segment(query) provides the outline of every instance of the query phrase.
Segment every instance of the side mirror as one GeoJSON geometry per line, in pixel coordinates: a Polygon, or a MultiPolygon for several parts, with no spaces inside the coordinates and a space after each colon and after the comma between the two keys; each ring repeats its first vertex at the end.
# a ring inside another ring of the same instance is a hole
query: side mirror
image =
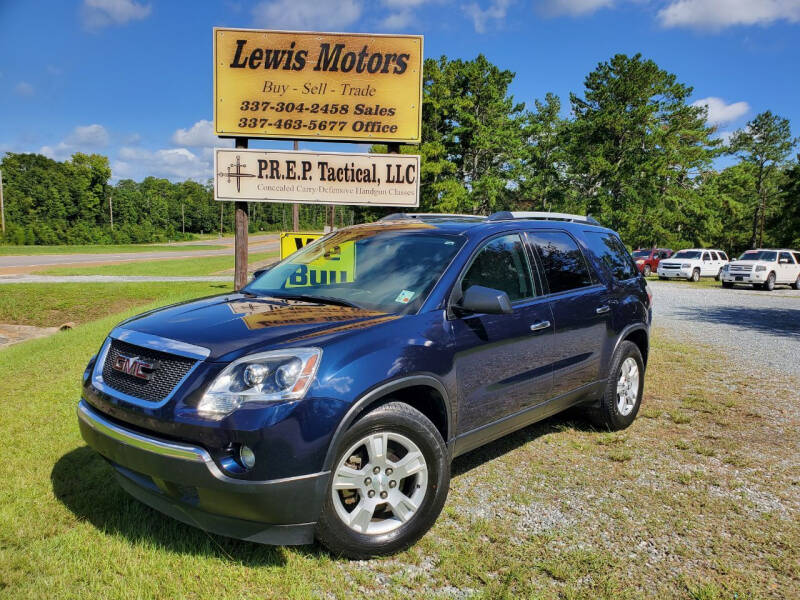
{"type": "Polygon", "coordinates": [[[473,285],[466,290],[459,304],[459,308],[464,311],[474,313],[497,314],[509,314],[513,312],[510,300],[506,292],[499,290],[477,285],[473,285]]]}
{"type": "Polygon", "coordinates": [[[257,269],[253,274],[253,279],[256,279],[271,269],[271,267],[264,267],[266,268],[257,269]]]}
{"type": "Polygon", "coordinates": [[[779,260],[779,264],[791,264],[789,260],[790,259],[783,258],[779,260]]]}

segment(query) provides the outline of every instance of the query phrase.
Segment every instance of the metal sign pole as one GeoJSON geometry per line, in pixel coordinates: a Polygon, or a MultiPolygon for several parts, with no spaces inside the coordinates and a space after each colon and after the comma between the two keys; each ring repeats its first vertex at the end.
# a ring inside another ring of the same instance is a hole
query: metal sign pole
{"type": "MultiPolygon", "coordinates": [[[[299,203],[293,203],[292,206],[293,230],[295,232],[299,231],[299,203]]],[[[299,150],[299,144],[298,140],[294,140],[293,147],[295,151],[299,150]]]]}
{"type": "Polygon", "coordinates": [[[0,171],[0,221],[2,224],[2,233],[5,233],[5,220],[4,213],[3,194],[3,190],[2,171],[0,171]]]}
{"type": "MultiPolygon", "coordinates": [[[[248,254],[248,227],[249,221],[248,206],[247,202],[235,201],[235,265],[234,288],[238,290],[244,287],[247,282],[248,254]]],[[[246,149],[248,146],[248,138],[237,137],[235,140],[235,148],[246,149]]]]}

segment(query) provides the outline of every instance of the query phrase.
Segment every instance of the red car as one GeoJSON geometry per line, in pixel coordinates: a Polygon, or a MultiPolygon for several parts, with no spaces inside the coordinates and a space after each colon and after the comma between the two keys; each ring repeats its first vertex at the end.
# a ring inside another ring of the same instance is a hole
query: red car
{"type": "Polygon", "coordinates": [[[672,250],[663,248],[655,248],[651,249],[637,249],[632,254],[638,269],[645,277],[650,276],[652,272],[657,272],[658,265],[661,259],[669,258],[672,254],[672,250]]]}

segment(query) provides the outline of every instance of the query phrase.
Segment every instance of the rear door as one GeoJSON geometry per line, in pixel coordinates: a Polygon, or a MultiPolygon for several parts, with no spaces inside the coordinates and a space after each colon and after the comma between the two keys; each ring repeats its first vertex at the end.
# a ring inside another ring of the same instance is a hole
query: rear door
{"type": "Polygon", "coordinates": [[[796,277],[796,272],[797,266],[791,253],[789,252],[780,252],[778,257],[777,276],[777,281],[784,283],[791,283],[795,281],[796,277]]]}
{"type": "Polygon", "coordinates": [[[543,296],[540,285],[532,275],[529,259],[520,234],[515,231],[490,238],[477,250],[464,270],[451,299],[452,327],[455,350],[455,363],[459,392],[458,435],[465,433],[509,415],[532,403],[539,403],[549,398],[552,389],[554,333],[553,319],[549,302],[543,296]],[[458,314],[457,301],[461,294],[474,284],[505,291],[512,302],[513,313],[499,315],[477,314],[458,314]]]}
{"type": "Polygon", "coordinates": [[[537,229],[528,232],[528,240],[541,266],[548,289],[551,308],[555,322],[553,397],[563,395],[598,381],[601,377],[601,365],[604,352],[609,343],[613,293],[607,286],[603,285],[590,267],[576,239],[564,230],[537,229]]]}

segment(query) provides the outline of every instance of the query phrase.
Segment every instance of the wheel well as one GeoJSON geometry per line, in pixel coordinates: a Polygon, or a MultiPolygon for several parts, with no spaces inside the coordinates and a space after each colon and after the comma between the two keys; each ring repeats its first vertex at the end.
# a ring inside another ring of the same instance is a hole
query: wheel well
{"type": "Polygon", "coordinates": [[[397,401],[405,403],[419,411],[429,419],[441,434],[446,443],[448,439],[448,421],[445,400],[435,388],[424,385],[415,385],[389,392],[384,396],[377,399],[362,410],[352,422],[355,422],[379,406],[392,401],[397,401]]]}
{"type": "Polygon", "coordinates": [[[647,333],[642,329],[638,329],[629,333],[624,339],[626,341],[630,341],[636,344],[641,352],[644,363],[647,364],[649,346],[647,333]]]}

